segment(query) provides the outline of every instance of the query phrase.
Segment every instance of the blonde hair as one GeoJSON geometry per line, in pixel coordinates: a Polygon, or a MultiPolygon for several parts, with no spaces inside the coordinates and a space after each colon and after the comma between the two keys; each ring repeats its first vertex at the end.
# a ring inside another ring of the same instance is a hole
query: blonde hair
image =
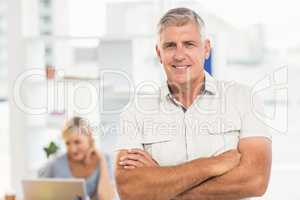
{"type": "Polygon", "coordinates": [[[73,117],[67,121],[66,122],[63,128],[62,133],[62,137],[65,141],[70,134],[82,134],[87,136],[91,138],[94,144],[94,141],[92,135],[92,131],[89,123],[88,120],[85,119],[80,117],[74,116],[76,117],[73,117]]]}

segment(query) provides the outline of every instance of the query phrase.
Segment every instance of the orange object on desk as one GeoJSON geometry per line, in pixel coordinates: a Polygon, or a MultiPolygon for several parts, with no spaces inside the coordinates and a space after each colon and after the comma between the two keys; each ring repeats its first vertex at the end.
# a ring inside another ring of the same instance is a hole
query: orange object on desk
{"type": "Polygon", "coordinates": [[[4,200],[16,200],[16,196],[14,195],[5,195],[4,200]]]}

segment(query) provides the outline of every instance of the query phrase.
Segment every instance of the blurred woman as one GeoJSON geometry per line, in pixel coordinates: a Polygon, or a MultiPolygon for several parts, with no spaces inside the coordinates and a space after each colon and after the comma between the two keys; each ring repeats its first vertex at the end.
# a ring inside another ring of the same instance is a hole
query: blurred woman
{"type": "Polygon", "coordinates": [[[96,149],[94,139],[93,140],[91,129],[86,119],[78,117],[74,117],[65,124],[62,132],[62,136],[66,145],[67,153],[60,156],[55,159],[39,172],[39,177],[52,178],[81,178],[85,179],[87,193],[91,199],[106,200],[111,200],[114,196],[114,190],[110,182],[108,169],[106,160],[103,154],[102,154],[96,149]]]}

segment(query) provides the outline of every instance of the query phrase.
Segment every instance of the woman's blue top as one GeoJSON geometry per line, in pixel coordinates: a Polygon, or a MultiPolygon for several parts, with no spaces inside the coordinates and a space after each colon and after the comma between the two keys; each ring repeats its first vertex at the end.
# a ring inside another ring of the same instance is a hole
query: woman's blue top
{"type": "MultiPolygon", "coordinates": [[[[48,178],[77,178],[72,175],[67,156],[67,154],[62,154],[64,155],[59,156],[52,161],[50,162],[43,168],[38,173],[39,177],[48,178]]],[[[98,165],[94,171],[90,176],[85,178],[85,183],[87,194],[88,194],[91,200],[96,193],[98,184],[100,176],[99,163],[98,165]]]]}

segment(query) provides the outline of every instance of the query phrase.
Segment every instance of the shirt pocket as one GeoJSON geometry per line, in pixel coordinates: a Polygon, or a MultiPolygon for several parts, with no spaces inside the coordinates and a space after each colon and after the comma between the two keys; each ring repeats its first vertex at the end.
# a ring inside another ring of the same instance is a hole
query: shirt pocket
{"type": "Polygon", "coordinates": [[[208,130],[208,132],[211,142],[211,156],[215,156],[220,154],[226,151],[233,149],[237,149],[239,138],[240,129],[232,128],[233,129],[221,130],[223,131],[213,130],[208,130]]]}
{"type": "Polygon", "coordinates": [[[183,150],[177,145],[178,143],[175,137],[167,136],[161,136],[163,137],[157,136],[153,136],[151,137],[145,137],[142,139],[142,143],[144,150],[148,152],[152,157],[155,161],[157,161],[160,166],[170,166],[178,164],[182,162],[184,157],[183,154],[183,150]]]}

